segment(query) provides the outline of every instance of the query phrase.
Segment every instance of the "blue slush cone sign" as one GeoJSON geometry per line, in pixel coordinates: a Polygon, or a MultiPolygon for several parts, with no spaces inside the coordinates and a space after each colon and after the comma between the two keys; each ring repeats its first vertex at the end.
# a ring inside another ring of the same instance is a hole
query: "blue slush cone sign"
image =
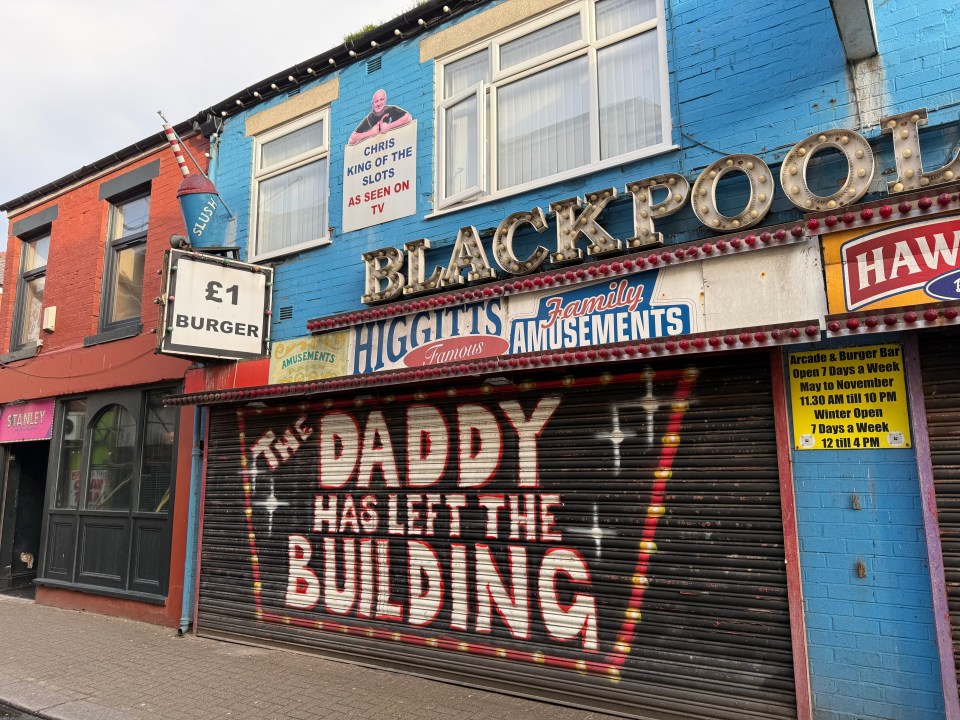
{"type": "Polygon", "coordinates": [[[192,246],[198,249],[228,245],[233,243],[236,223],[218,194],[214,185],[209,179],[200,175],[187,175],[182,181],[177,192],[189,241],[192,246]]]}

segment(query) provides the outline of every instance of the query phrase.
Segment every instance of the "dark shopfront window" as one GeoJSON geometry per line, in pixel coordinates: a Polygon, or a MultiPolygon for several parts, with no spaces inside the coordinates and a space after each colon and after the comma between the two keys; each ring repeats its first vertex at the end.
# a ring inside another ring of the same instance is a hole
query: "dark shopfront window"
{"type": "Polygon", "coordinates": [[[159,600],[165,596],[169,558],[171,493],[175,467],[176,428],[179,416],[178,409],[163,406],[161,400],[172,388],[146,390],[124,390],[71,399],[60,403],[50,470],[51,498],[44,530],[44,555],[39,583],[159,600]]]}

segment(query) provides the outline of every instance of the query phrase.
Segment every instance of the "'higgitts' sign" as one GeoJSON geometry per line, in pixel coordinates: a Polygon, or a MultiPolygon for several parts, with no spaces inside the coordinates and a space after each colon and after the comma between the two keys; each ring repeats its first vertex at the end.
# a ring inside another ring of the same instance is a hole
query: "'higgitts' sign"
{"type": "Polygon", "coordinates": [[[919,304],[948,300],[960,300],[960,215],[955,214],[930,218],[917,222],[887,225],[876,229],[834,233],[823,238],[829,305],[832,313],[919,304]]]}
{"type": "Polygon", "coordinates": [[[352,375],[401,368],[412,368],[497,357],[501,355],[576,349],[607,344],[689,334],[704,325],[696,299],[703,281],[688,269],[665,268],[616,279],[508,297],[498,297],[448,308],[431,309],[412,314],[355,326],[352,330],[352,375]]]}
{"type": "MultiPolygon", "coordinates": [[[[552,287],[531,284],[532,291],[507,295],[477,293],[480,299],[451,306],[433,306],[425,301],[415,311],[358,323],[332,333],[319,333],[317,338],[349,333],[346,370],[338,374],[354,375],[474,361],[528,353],[588,351],[592,348],[736,328],[803,321],[826,314],[819,247],[812,239],[712,261],[694,261],[566,286],[552,287]],[[763,298],[763,302],[746,304],[738,300],[751,295],[763,298]]],[[[322,375],[302,376],[302,381],[336,376],[326,372],[322,375]]],[[[581,273],[586,278],[592,275],[589,268],[581,273]]]]}

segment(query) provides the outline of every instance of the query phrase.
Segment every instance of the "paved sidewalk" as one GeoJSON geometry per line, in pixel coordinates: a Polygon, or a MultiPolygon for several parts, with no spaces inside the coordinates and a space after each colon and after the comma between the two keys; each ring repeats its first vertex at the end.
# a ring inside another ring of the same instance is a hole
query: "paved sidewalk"
{"type": "Polygon", "coordinates": [[[32,601],[0,596],[0,701],[55,720],[215,719],[372,720],[446,720],[607,720],[611,716],[585,712],[328,660],[307,654],[251,647],[194,637],[178,638],[174,629],[96,615],[35,605],[32,601]]]}

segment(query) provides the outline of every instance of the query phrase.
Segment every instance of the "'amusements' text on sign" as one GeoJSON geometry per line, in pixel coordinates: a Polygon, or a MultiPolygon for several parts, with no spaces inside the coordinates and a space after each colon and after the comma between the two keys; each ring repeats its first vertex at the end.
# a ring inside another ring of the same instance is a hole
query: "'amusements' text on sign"
{"type": "Polygon", "coordinates": [[[911,441],[904,376],[902,346],[895,344],[793,353],[789,356],[788,369],[791,389],[794,444],[797,450],[847,450],[909,448],[911,441]]]}

